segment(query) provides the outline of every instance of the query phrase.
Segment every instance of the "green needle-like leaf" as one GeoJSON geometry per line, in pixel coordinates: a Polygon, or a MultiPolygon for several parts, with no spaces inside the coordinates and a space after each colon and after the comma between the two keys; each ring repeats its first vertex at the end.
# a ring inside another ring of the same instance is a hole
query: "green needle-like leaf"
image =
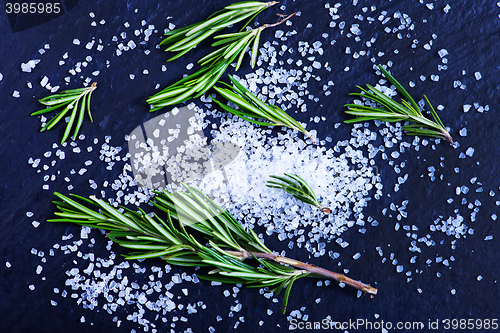
{"type": "Polygon", "coordinates": [[[444,125],[426,96],[424,94],[424,99],[430,107],[430,112],[434,121],[423,116],[418,105],[412,97],[394,77],[383,67],[380,64],[378,67],[382,73],[392,85],[394,85],[397,91],[403,98],[399,104],[376,88],[368,84],[366,89],[358,87],[362,93],[354,93],[350,94],[376,103],[382,107],[373,107],[364,105],[352,104],[345,105],[347,108],[346,113],[358,117],[344,121],[347,123],[362,122],[372,120],[377,120],[385,122],[395,122],[405,120],[411,124],[403,127],[407,135],[417,135],[433,137],[443,139],[454,145],[453,139],[444,125]]]}
{"type": "Polygon", "coordinates": [[[71,111],[70,117],[62,138],[61,143],[65,142],[69,136],[74,126],[74,132],[72,139],[76,139],[83,122],[85,111],[86,109],[91,121],[93,121],[90,110],[90,100],[92,93],[98,85],[94,82],[90,87],[67,90],[60,93],[45,97],[39,100],[40,103],[50,107],[31,113],[32,116],[43,114],[62,108],[62,109],[42,127],[41,132],[52,129],[59,121],[65,117],[67,113],[71,111]]]}

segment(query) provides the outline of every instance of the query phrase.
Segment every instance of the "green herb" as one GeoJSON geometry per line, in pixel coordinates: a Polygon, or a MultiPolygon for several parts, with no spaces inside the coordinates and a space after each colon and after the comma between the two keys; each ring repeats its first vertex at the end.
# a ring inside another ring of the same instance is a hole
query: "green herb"
{"type": "Polygon", "coordinates": [[[229,74],[229,77],[234,86],[221,82],[226,88],[221,88],[214,85],[214,89],[223,97],[229,101],[237,105],[238,109],[233,108],[223,103],[212,97],[212,100],[225,110],[254,124],[265,126],[282,126],[294,129],[303,133],[315,142],[314,138],[304,127],[285,112],[279,106],[271,105],[265,103],[259,99],[229,74]],[[268,121],[267,123],[256,119],[263,119],[268,121]]]}
{"type": "Polygon", "coordinates": [[[301,201],[316,207],[320,209],[325,213],[331,213],[330,209],[322,206],[319,202],[314,192],[307,182],[299,176],[295,174],[290,174],[284,173],[285,177],[277,176],[273,175],[269,176],[282,182],[271,181],[267,181],[266,186],[272,188],[276,188],[281,189],[288,193],[292,195],[297,199],[301,201]]]}
{"type": "Polygon", "coordinates": [[[293,281],[306,276],[330,278],[373,295],[377,293],[377,289],[337,273],[275,254],[267,248],[252,229],[246,230],[226,211],[199,191],[184,184],[188,192],[158,192],[152,203],[167,216],[163,219],[155,213],[146,214],[143,210],[133,211],[125,208],[115,209],[104,201],[93,197],[89,199],[75,195],[70,198],[56,192],[59,201],[54,201],[59,210],[55,214],[58,218],[48,220],[52,222],[69,222],[110,231],[106,236],[121,246],[134,251],[125,257],[129,259],[139,259],[159,257],[170,264],[184,266],[198,266],[207,267],[212,270],[199,278],[226,283],[240,283],[252,287],[267,287],[277,294],[286,287],[283,311],[284,313],[293,281]],[[246,259],[255,259],[253,264],[247,264],[246,259]],[[195,232],[196,237],[186,229],[195,232]]]}
{"type": "Polygon", "coordinates": [[[454,145],[453,139],[442,122],[426,96],[424,95],[425,100],[430,107],[430,111],[434,121],[423,116],[418,105],[415,101],[396,79],[385,69],[379,64],[379,69],[388,80],[403,97],[400,104],[384,94],[379,90],[368,84],[366,90],[358,86],[362,93],[351,93],[350,95],[358,96],[377,103],[382,106],[381,108],[355,104],[348,104],[346,113],[359,117],[345,121],[347,123],[361,122],[371,120],[377,120],[387,122],[409,121],[411,123],[402,127],[408,135],[417,135],[433,137],[443,139],[454,145]]]}
{"type": "Polygon", "coordinates": [[[75,140],[83,122],[85,112],[86,110],[91,121],[93,121],[90,109],[90,101],[92,93],[96,88],[98,84],[94,83],[89,87],[69,90],[64,91],[59,94],[48,96],[39,100],[39,102],[49,107],[35,112],[31,114],[33,116],[42,114],[65,107],[60,111],[42,127],[41,132],[52,129],[65,115],[69,113],[71,114],[62,138],[61,143],[65,142],[69,136],[74,124],[74,133],[72,139],[75,140]]]}
{"type": "Polygon", "coordinates": [[[266,24],[257,28],[246,31],[230,34],[220,35],[213,38],[218,39],[212,46],[218,46],[217,50],[214,51],[198,61],[201,67],[198,71],[188,76],[173,84],[147,99],[147,102],[153,106],[151,112],[158,110],[166,106],[181,103],[191,98],[198,98],[211,88],[220,78],[233,61],[238,58],[235,71],[237,71],[248,48],[252,45],[251,66],[255,65],[257,57],[260,38],[261,33],[264,29],[278,25],[284,22],[296,13],[294,13],[284,18],[280,21],[274,24],[266,24]]]}
{"type": "Polygon", "coordinates": [[[159,45],[165,45],[172,44],[165,50],[172,52],[179,52],[167,61],[171,61],[178,58],[188,52],[199,44],[199,43],[213,34],[227,27],[238,23],[244,20],[248,19],[244,27],[257,15],[265,9],[279,3],[275,1],[265,3],[256,1],[245,1],[232,4],[217,12],[208,17],[206,21],[201,22],[167,32],[163,35],[168,36],[159,45]]]}

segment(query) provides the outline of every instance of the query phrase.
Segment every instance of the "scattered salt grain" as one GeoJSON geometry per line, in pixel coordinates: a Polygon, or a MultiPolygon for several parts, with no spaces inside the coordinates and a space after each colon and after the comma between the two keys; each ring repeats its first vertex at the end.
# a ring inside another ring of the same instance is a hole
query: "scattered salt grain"
{"type": "Polygon", "coordinates": [[[491,235],[489,235],[485,237],[484,240],[487,241],[494,239],[493,238],[493,236],[491,235]]]}
{"type": "Polygon", "coordinates": [[[442,49],[438,51],[438,56],[439,54],[440,58],[442,58],[448,55],[448,51],[446,49],[442,49]]]}
{"type": "Polygon", "coordinates": [[[472,157],[474,153],[474,148],[470,147],[466,150],[465,154],[470,157],[472,157]]]}
{"type": "Polygon", "coordinates": [[[482,77],[481,73],[479,72],[475,72],[474,75],[476,80],[480,80],[482,77]]]}
{"type": "Polygon", "coordinates": [[[74,45],[80,45],[80,40],[78,39],[74,39],[73,42],[74,45]]]}
{"type": "Polygon", "coordinates": [[[49,80],[48,77],[44,76],[41,81],[40,84],[42,87],[45,87],[47,84],[49,80]]]}

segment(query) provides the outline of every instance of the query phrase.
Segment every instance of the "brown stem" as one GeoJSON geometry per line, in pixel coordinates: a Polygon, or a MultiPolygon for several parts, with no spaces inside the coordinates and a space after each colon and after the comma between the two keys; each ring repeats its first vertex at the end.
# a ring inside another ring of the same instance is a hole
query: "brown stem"
{"type": "Polygon", "coordinates": [[[451,136],[448,131],[447,131],[443,129],[442,131],[441,129],[441,132],[445,138],[446,141],[450,142],[450,143],[454,148],[455,146],[455,144],[451,136]]]}
{"type": "MultiPolygon", "coordinates": [[[[294,15],[297,13],[295,12],[285,17],[281,20],[275,23],[271,24],[265,24],[260,27],[263,29],[263,30],[270,27],[274,27],[279,25],[286,21],[294,15]]],[[[281,16],[283,15],[278,15],[281,16]]]]}
{"type": "Polygon", "coordinates": [[[331,213],[331,209],[330,209],[326,207],[323,207],[321,208],[322,212],[323,212],[327,214],[331,213]]]}
{"type": "Polygon", "coordinates": [[[355,288],[369,294],[376,295],[377,293],[377,289],[361,282],[348,277],[342,274],[336,273],[313,265],[271,253],[264,253],[243,251],[239,252],[235,251],[227,251],[227,252],[240,258],[245,259],[254,257],[271,260],[283,264],[285,264],[306,270],[310,273],[330,278],[355,288]]]}

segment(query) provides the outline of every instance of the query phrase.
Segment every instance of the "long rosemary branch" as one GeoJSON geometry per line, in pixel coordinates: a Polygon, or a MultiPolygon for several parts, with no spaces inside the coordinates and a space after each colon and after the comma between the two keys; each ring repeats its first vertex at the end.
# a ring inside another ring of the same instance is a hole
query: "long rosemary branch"
{"type": "Polygon", "coordinates": [[[68,222],[108,230],[107,237],[121,246],[132,250],[127,259],[161,258],[170,264],[184,266],[199,266],[212,268],[207,275],[200,275],[200,278],[227,283],[240,283],[253,287],[267,287],[277,295],[285,287],[284,306],[285,311],[292,285],[297,279],[308,276],[331,278],[370,294],[376,294],[377,290],[370,286],[333,272],[302,262],[277,255],[267,248],[252,229],[246,230],[229,213],[196,189],[185,185],[187,192],[158,192],[152,204],[166,213],[166,221],[154,213],[147,214],[142,210],[134,211],[124,208],[117,210],[102,200],[93,197],[89,199],[75,195],[70,198],[59,193],[55,193],[59,200],[53,202],[58,206],[57,217],[49,222],[68,222]],[[186,231],[187,227],[199,233],[201,240],[186,231]],[[254,259],[258,265],[248,265],[245,259],[254,259]]]}

